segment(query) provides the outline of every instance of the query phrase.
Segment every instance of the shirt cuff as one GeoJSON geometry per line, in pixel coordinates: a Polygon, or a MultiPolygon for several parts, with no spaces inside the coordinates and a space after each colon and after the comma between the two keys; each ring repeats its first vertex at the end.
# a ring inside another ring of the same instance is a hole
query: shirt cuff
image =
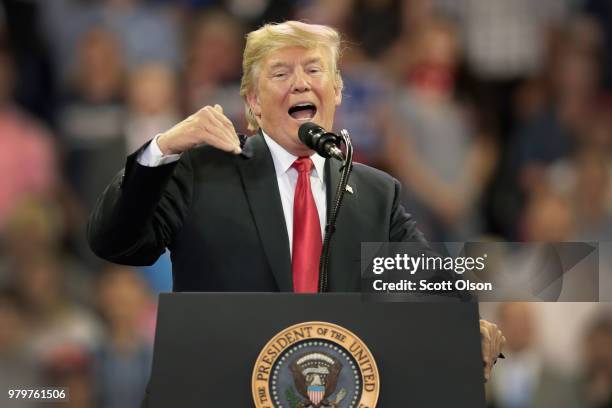
{"type": "Polygon", "coordinates": [[[157,140],[161,134],[157,134],[145,148],[137,155],[136,159],[139,164],[148,167],[157,167],[162,165],[171,163],[175,162],[179,160],[181,155],[179,154],[174,154],[164,155],[161,151],[157,143],[157,140]]]}

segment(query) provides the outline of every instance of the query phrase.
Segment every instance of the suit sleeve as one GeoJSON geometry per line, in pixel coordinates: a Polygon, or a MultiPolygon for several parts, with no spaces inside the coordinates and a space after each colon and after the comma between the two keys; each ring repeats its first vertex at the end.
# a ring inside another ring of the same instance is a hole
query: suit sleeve
{"type": "Polygon", "coordinates": [[[390,223],[389,242],[419,242],[427,245],[427,241],[422,233],[417,227],[416,222],[411,215],[406,212],[404,208],[400,203],[401,191],[401,186],[399,182],[394,179],[394,195],[390,223]]]}
{"type": "MultiPolygon", "coordinates": [[[[441,256],[433,250],[423,234],[417,227],[416,222],[411,215],[407,213],[401,204],[399,203],[401,195],[401,186],[399,182],[394,179],[394,195],[391,219],[390,233],[389,242],[414,242],[418,244],[410,248],[416,253],[421,253],[434,257],[441,256]]],[[[430,282],[453,281],[457,279],[459,275],[450,270],[434,270],[418,271],[419,278],[427,279],[430,282]]],[[[454,290],[447,292],[432,291],[427,293],[438,296],[443,296],[449,298],[455,298],[465,302],[468,301],[476,301],[476,298],[468,292],[454,290]]]]}
{"type": "Polygon", "coordinates": [[[188,153],[184,154],[179,161],[155,167],[141,166],[136,159],[139,151],[127,157],[126,167],[113,179],[97,202],[88,220],[87,237],[91,249],[100,257],[112,262],[130,265],[150,265],[155,262],[167,247],[171,246],[175,236],[182,226],[186,214],[191,204],[193,185],[193,176],[188,153]]]}

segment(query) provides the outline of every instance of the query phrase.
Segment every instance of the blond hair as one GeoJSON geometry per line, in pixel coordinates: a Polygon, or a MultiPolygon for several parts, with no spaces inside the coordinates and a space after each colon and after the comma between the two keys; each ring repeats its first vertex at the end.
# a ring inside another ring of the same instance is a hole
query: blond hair
{"type": "Polygon", "coordinates": [[[247,102],[247,95],[253,91],[257,80],[261,61],[270,53],[285,47],[297,46],[309,49],[321,47],[329,51],[331,64],[330,68],[334,75],[334,82],[337,89],[342,90],[343,84],[338,65],[340,54],[340,34],[334,29],[325,25],[309,24],[297,21],[285,21],[287,22],[266,24],[260,28],[248,33],[243,58],[243,72],[240,89],[240,94],[245,101],[245,110],[249,130],[256,130],[259,126],[256,119],[247,102]]]}

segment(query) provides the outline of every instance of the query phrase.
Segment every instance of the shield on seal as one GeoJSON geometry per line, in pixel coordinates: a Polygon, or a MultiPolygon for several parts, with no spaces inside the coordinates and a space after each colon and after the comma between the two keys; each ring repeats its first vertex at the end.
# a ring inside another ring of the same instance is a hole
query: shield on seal
{"type": "Polygon", "coordinates": [[[325,387],[323,386],[309,386],[307,389],[308,396],[312,403],[317,407],[323,398],[325,393],[325,387]]]}

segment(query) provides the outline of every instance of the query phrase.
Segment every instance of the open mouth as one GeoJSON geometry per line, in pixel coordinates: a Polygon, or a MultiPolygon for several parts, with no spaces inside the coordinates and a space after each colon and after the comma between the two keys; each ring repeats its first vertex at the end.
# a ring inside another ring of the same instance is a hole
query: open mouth
{"type": "Polygon", "coordinates": [[[307,121],[313,119],[317,111],[317,109],[315,105],[311,103],[301,103],[293,106],[288,110],[288,114],[295,119],[301,121],[307,121]]]}

